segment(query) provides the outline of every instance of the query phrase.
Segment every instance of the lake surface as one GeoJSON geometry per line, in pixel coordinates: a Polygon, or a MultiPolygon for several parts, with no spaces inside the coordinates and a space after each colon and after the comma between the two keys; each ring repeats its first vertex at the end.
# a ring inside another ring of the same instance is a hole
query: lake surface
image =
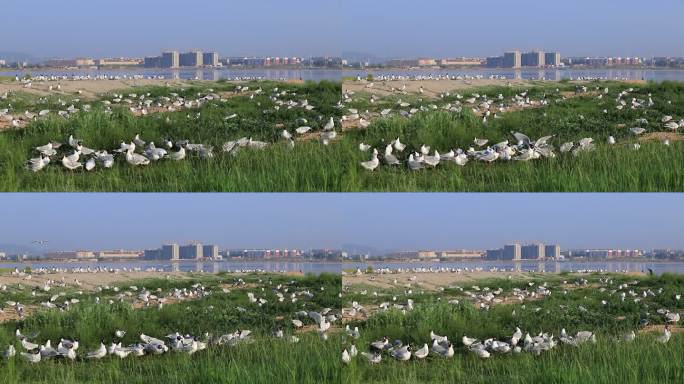
{"type": "Polygon", "coordinates": [[[581,78],[620,80],[641,80],[661,82],[666,80],[679,81],[684,81],[684,70],[654,69],[531,69],[514,70],[508,69],[461,69],[453,70],[431,69],[401,70],[351,70],[329,69],[183,69],[176,70],[164,69],[137,69],[116,69],[108,70],[86,69],[65,70],[61,69],[45,70],[0,71],[0,76],[23,76],[29,74],[36,76],[44,75],[49,76],[127,76],[162,77],[166,79],[238,80],[245,79],[287,80],[296,79],[317,81],[326,80],[341,81],[343,77],[365,76],[369,74],[376,76],[402,76],[406,77],[427,76],[497,76],[509,79],[546,80],[576,79],[581,78]]]}
{"type": "Polygon", "coordinates": [[[334,69],[212,69],[180,69],[176,70],[166,69],[150,69],[136,68],[134,69],[114,69],[110,70],[86,69],[75,69],[71,70],[59,69],[8,71],[0,71],[0,76],[17,76],[21,77],[29,74],[33,76],[89,76],[93,77],[100,76],[124,76],[162,77],[166,79],[182,79],[186,80],[195,79],[216,81],[224,79],[229,80],[261,79],[270,80],[310,80],[314,81],[329,80],[341,80],[343,71],[334,69]]]}
{"type": "Polygon", "coordinates": [[[599,78],[605,80],[640,80],[660,82],[667,80],[678,81],[684,81],[684,70],[654,69],[523,69],[519,70],[507,69],[457,69],[453,70],[437,69],[417,69],[415,70],[378,70],[346,71],[345,75],[354,77],[358,75],[363,77],[370,74],[376,77],[381,76],[403,76],[407,77],[428,76],[480,76],[486,77],[495,76],[502,76],[508,79],[541,80],[554,80],[588,78],[594,79],[599,78]]]}
{"type": "Polygon", "coordinates": [[[193,261],[170,262],[164,261],[133,261],[111,262],[86,262],[82,261],[66,262],[47,262],[31,261],[22,263],[12,262],[0,262],[0,268],[24,268],[29,267],[33,269],[44,268],[63,268],[67,269],[82,268],[116,268],[139,269],[144,270],[154,268],[155,270],[170,271],[195,272],[199,271],[216,273],[221,272],[234,272],[244,270],[262,270],[268,272],[298,272],[318,274],[323,273],[340,273],[342,264],[335,262],[300,262],[246,261],[242,262],[228,261],[193,261]]]}
{"type": "Polygon", "coordinates": [[[557,273],[564,272],[585,271],[589,270],[594,271],[598,270],[610,272],[648,272],[649,267],[655,274],[672,273],[684,274],[684,262],[642,261],[637,262],[629,261],[588,261],[584,262],[574,261],[545,261],[541,262],[531,261],[514,262],[510,261],[472,261],[470,262],[348,262],[343,263],[343,269],[363,269],[369,267],[376,269],[386,268],[395,270],[400,268],[404,269],[425,268],[479,268],[488,269],[492,268],[533,272],[550,272],[557,273]]]}

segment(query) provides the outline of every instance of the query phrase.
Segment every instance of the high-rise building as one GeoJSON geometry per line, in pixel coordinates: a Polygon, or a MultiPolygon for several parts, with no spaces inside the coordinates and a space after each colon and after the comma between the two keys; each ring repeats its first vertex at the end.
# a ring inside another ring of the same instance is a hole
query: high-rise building
{"type": "Polygon", "coordinates": [[[511,52],[506,52],[504,53],[502,66],[506,68],[520,68],[522,64],[521,59],[521,55],[520,51],[509,51],[511,52]]]}
{"type": "Polygon", "coordinates": [[[536,244],[531,244],[525,245],[521,247],[521,258],[528,260],[540,260],[544,259],[545,255],[545,251],[544,244],[538,243],[534,243],[536,244]]]}
{"type": "Polygon", "coordinates": [[[180,57],[178,51],[166,51],[168,52],[163,52],[161,57],[160,62],[162,68],[178,68],[180,65],[180,57]]]}
{"type": "Polygon", "coordinates": [[[502,254],[502,259],[507,260],[521,260],[521,246],[518,242],[513,244],[509,244],[504,246],[502,254]]]}
{"type": "Polygon", "coordinates": [[[144,259],[149,260],[155,260],[162,259],[162,250],[160,249],[149,249],[144,251],[144,259]]]}
{"type": "Polygon", "coordinates": [[[168,260],[179,260],[179,245],[176,243],[170,243],[172,244],[168,244],[162,245],[161,254],[161,259],[168,260]]]}
{"type": "Polygon", "coordinates": [[[153,57],[145,57],[144,60],[144,67],[147,68],[157,68],[161,67],[161,57],[157,56],[153,57]]]}
{"type": "Polygon", "coordinates": [[[217,52],[205,52],[203,55],[203,65],[208,66],[218,66],[219,62],[219,56],[217,52]]]}
{"type": "Polygon", "coordinates": [[[548,258],[552,258],[557,259],[561,256],[560,251],[560,246],[558,245],[546,245],[545,248],[545,257],[548,258]]]}
{"type": "Polygon", "coordinates": [[[503,250],[501,249],[491,249],[486,251],[485,258],[489,260],[499,260],[503,258],[503,250]]]}
{"type": "Polygon", "coordinates": [[[533,51],[529,52],[521,54],[521,65],[524,67],[541,67],[545,66],[545,56],[544,52],[540,51],[533,51]]]}
{"type": "Polygon", "coordinates": [[[203,257],[208,258],[216,259],[219,255],[219,251],[218,246],[214,245],[204,245],[203,248],[203,257]]]}
{"type": "Polygon", "coordinates": [[[179,252],[180,259],[188,260],[199,259],[203,258],[203,249],[202,244],[198,243],[193,243],[195,244],[191,244],[185,245],[180,247],[179,252]]]}
{"type": "Polygon", "coordinates": [[[486,67],[489,68],[499,68],[503,66],[503,57],[499,56],[495,56],[497,57],[487,57],[486,62],[486,67]]]}
{"type": "Polygon", "coordinates": [[[545,53],[545,65],[548,66],[552,66],[557,67],[561,65],[561,57],[560,53],[556,52],[549,52],[545,53]]]}
{"type": "Polygon", "coordinates": [[[181,67],[198,67],[203,65],[203,55],[201,51],[191,51],[193,52],[188,52],[180,54],[179,61],[181,67]]]}

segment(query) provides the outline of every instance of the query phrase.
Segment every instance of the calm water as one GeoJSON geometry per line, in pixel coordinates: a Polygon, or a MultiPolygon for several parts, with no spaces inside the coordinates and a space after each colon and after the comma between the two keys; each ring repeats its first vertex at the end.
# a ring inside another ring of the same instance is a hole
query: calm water
{"type": "Polygon", "coordinates": [[[392,269],[430,268],[482,268],[487,269],[491,268],[537,272],[567,272],[586,270],[600,270],[612,272],[648,272],[649,267],[656,275],[668,272],[684,274],[684,262],[669,262],[651,261],[638,262],[604,261],[578,262],[573,261],[547,262],[525,261],[521,262],[495,261],[474,261],[472,262],[442,262],[438,263],[422,262],[387,262],[343,263],[343,269],[351,269],[371,267],[375,269],[384,268],[392,269]]]}
{"type": "Polygon", "coordinates": [[[341,273],[341,263],[331,262],[271,262],[257,261],[253,262],[213,261],[198,262],[194,261],[182,261],[174,263],[162,261],[107,262],[78,262],[27,262],[23,263],[5,262],[0,263],[0,268],[24,268],[29,267],[33,269],[42,268],[64,268],[68,269],[79,268],[137,268],[143,270],[153,268],[157,270],[191,272],[189,271],[220,272],[227,272],[243,270],[261,270],[269,272],[298,272],[318,274],[325,272],[332,273],[341,273]]]}
{"type": "Polygon", "coordinates": [[[365,76],[369,74],[376,76],[406,76],[411,77],[432,75],[437,76],[481,76],[488,77],[493,75],[505,77],[509,79],[542,80],[540,79],[553,80],[588,78],[597,78],[609,80],[641,80],[661,82],[667,80],[684,81],[684,70],[622,69],[545,69],[541,70],[533,69],[514,70],[510,69],[477,69],[437,70],[392,70],[346,71],[345,76],[365,76]]]}
{"type": "Polygon", "coordinates": [[[229,69],[190,69],[174,70],[152,69],[96,70],[46,70],[24,71],[1,71],[0,76],[22,76],[28,74],[35,76],[43,75],[52,76],[102,76],[130,76],[157,77],[161,76],[167,79],[193,79],[212,80],[257,79],[280,80],[297,79],[318,81],[325,80],[335,80],[339,81],[344,77],[364,76],[371,74],[375,76],[390,75],[411,77],[432,75],[451,76],[503,76],[510,79],[525,79],[529,80],[542,79],[552,80],[586,78],[641,80],[661,82],[667,80],[684,81],[684,70],[622,69],[565,69],[561,70],[549,69],[545,70],[527,69],[520,70],[494,69],[424,70],[363,70],[311,69],[229,69]]]}
{"type": "Polygon", "coordinates": [[[107,70],[87,69],[65,70],[60,69],[48,70],[2,71],[0,76],[23,76],[29,74],[33,76],[92,76],[127,76],[162,77],[166,79],[197,79],[214,81],[223,79],[230,80],[250,79],[285,80],[296,79],[317,81],[326,80],[341,80],[342,74],[341,70],[329,69],[210,69],[182,69],[178,70],[154,69],[123,69],[107,70]]]}

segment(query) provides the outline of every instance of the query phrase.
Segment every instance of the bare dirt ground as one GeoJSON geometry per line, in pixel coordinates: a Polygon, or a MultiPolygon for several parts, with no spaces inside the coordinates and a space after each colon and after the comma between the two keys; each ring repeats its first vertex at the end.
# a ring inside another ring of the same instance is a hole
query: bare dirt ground
{"type": "Polygon", "coordinates": [[[133,79],[107,80],[91,80],[75,80],[53,81],[36,81],[32,82],[30,88],[19,82],[14,81],[8,82],[0,82],[0,95],[9,92],[24,92],[43,97],[50,95],[68,95],[90,100],[95,99],[101,94],[111,92],[116,90],[120,90],[146,86],[172,86],[176,87],[188,85],[191,83],[185,80],[133,79]],[[59,84],[60,89],[57,88],[59,84]]]}
{"type": "MultiPolygon", "coordinates": [[[[663,334],[665,325],[661,324],[659,325],[650,325],[643,328],[638,332],[643,333],[655,332],[659,334],[663,334]]],[[[674,325],[670,324],[670,330],[673,334],[680,333],[684,333],[684,326],[678,325],[674,325]]]]}
{"type": "Polygon", "coordinates": [[[684,141],[684,135],[676,132],[651,132],[640,136],[638,140],[642,142],[656,141],[661,142],[668,140],[671,142],[680,141],[684,141]]]}
{"type": "Polygon", "coordinates": [[[441,287],[445,287],[455,284],[461,284],[475,281],[480,279],[495,278],[508,279],[506,278],[520,279],[537,276],[540,273],[521,272],[497,272],[483,271],[481,272],[468,272],[414,273],[406,272],[394,274],[366,274],[358,276],[352,274],[343,276],[343,285],[348,285],[352,286],[361,284],[381,288],[405,287],[409,285],[413,287],[418,286],[427,291],[434,291],[441,287]]]}
{"type": "Polygon", "coordinates": [[[401,89],[405,86],[404,91],[408,94],[419,94],[421,86],[423,89],[423,97],[428,98],[436,98],[441,94],[447,92],[468,90],[474,88],[488,86],[505,86],[520,87],[530,85],[534,82],[528,80],[492,79],[476,79],[472,80],[409,80],[405,81],[401,80],[381,81],[372,82],[364,81],[344,81],[342,87],[344,92],[352,91],[355,92],[366,92],[381,97],[399,93],[401,89]]]}
{"type": "Polygon", "coordinates": [[[180,280],[189,278],[198,275],[185,272],[122,272],[117,273],[111,272],[102,272],[80,273],[66,272],[42,274],[32,274],[30,279],[26,279],[26,276],[14,276],[7,272],[0,274],[0,285],[10,285],[21,284],[28,287],[42,287],[47,280],[58,281],[64,281],[67,285],[84,290],[92,290],[99,286],[118,283],[130,282],[142,279],[153,278],[167,278],[175,280],[180,280]],[[76,281],[81,284],[79,286],[76,281]]]}

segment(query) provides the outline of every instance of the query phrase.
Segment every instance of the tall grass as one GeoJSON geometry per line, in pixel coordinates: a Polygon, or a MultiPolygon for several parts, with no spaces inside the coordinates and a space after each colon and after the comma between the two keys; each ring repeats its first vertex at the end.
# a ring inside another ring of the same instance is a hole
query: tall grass
{"type": "MultiPolygon", "coordinates": [[[[355,321],[350,324],[361,328],[361,339],[355,342],[361,351],[371,342],[386,336],[391,340],[399,339],[418,348],[429,341],[430,330],[455,341],[456,354],[451,360],[430,356],[424,361],[397,362],[386,355],[378,365],[371,365],[361,357],[355,358],[349,366],[343,367],[343,383],[365,383],[466,382],[480,383],[503,382],[523,383],[538,382],[571,383],[609,383],[617,381],[624,383],[676,383],[684,380],[684,335],[675,334],[667,345],[657,343],[653,334],[639,333],[634,343],[616,342],[619,337],[630,330],[638,328],[639,318],[644,315],[643,305],[637,305],[630,299],[620,302],[614,294],[610,299],[609,291],[601,292],[595,287],[599,277],[589,277],[591,285],[575,289],[561,283],[565,278],[572,284],[575,278],[536,277],[522,280],[483,280],[464,284],[463,288],[468,289],[473,285],[495,289],[501,287],[507,293],[514,287],[525,289],[528,282],[547,283],[552,292],[548,298],[517,304],[496,305],[487,311],[475,309],[458,289],[448,289],[442,293],[426,292],[421,294],[418,287],[411,296],[416,302],[415,309],[404,314],[395,310],[376,313],[366,321],[355,321]],[[504,355],[496,354],[483,361],[465,349],[460,342],[462,334],[481,339],[492,337],[503,339],[511,336],[516,326],[534,335],[540,332],[549,332],[557,336],[564,327],[571,335],[580,330],[596,331],[598,344],[587,343],[577,348],[562,344],[550,351],[537,356],[525,353],[504,355]],[[458,305],[448,304],[448,300],[457,296],[462,300],[458,305]],[[603,299],[609,299],[609,305],[600,304],[603,299]],[[586,308],[586,312],[579,310],[580,305],[586,308]]],[[[663,290],[661,294],[643,300],[650,310],[652,322],[662,322],[662,316],[655,313],[659,307],[682,312],[684,304],[673,297],[684,290],[683,276],[668,275],[660,277],[643,278],[635,288],[640,292],[645,289],[663,290]]],[[[377,290],[378,296],[352,294],[345,301],[355,300],[366,306],[389,300],[396,295],[399,302],[406,300],[404,289],[377,290]]],[[[635,278],[615,276],[612,288],[635,278]]],[[[352,287],[352,293],[360,288],[352,287]]]]}
{"type": "MultiPolygon", "coordinates": [[[[231,293],[223,293],[220,288],[235,281],[231,275],[221,274],[219,276],[201,277],[178,281],[156,279],[119,284],[123,291],[133,284],[150,290],[188,287],[199,282],[212,290],[213,294],[202,299],[165,305],[161,311],[155,307],[136,309],[125,303],[106,304],[107,300],[117,296],[112,290],[79,295],[72,289],[65,292],[65,297],[77,297],[82,301],[65,312],[57,310],[41,310],[20,322],[11,322],[0,325],[0,347],[15,342],[14,331],[19,326],[26,333],[40,331],[37,341],[52,340],[53,346],[62,338],[77,338],[81,345],[78,352],[96,349],[102,339],[108,345],[117,329],[125,330],[124,345],[136,342],[141,332],[160,338],[169,333],[178,332],[202,336],[206,331],[216,336],[240,329],[253,330],[254,343],[233,346],[211,346],[190,356],[171,352],[159,356],[129,357],[124,360],[109,356],[97,361],[79,359],[75,362],[51,360],[32,365],[18,357],[0,362],[0,383],[122,383],[281,383],[290,382],[313,383],[338,383],[341,376],[338,356],[339,336],[333,333],[327,341],[321,340],[317,333],[295,333],[290,322],[297,310],[320,310],[325,307],[340,308],[338,295],[341,283],[339,276],[327,275],[299,277],[256,274],[242,277],[250,288],[231,287],[231,293]],[[279,284],[287,284],[293,290],[308,290],[314,293],[313,299],[301,299],[298,303],[278,302],[271,289],[279,284]],[[282,326],[287,335],[297,334],[301,341],[294,344],[285,339],[276,339],[270,335],[277,326],[282,326]],[[260,307],[248,301],[246,292],[253,292],[260,297],[266,297],[269,303],[260,307]],[[96,296],[101,298],[100,305],[94,302],[96,296]],[[239,311],[236,307],[242,307],[247,311],[239,311]]],[[[18,299],[17,288],[11,287],[10,292],[3,293],[3,301],[10,298],[18,299]]],[[[26,300],[43,301],[55,292],[39,293],[37,297],[26,300]]]]}
{"type": "MultiPolygon", "coordinates": [[[[0,191],[240,191],[269,192],[324,191],[513,191],[517,192],[556,191],[635,192],[684,191],[684,168],[676,165],[684,162],[684,142],[674,140],[669,147],[657,142],[643,143],[637,152],[626,145],[636,141],[628,131],[638,118],[648,118],[648,132],[663,130],[660,120],[665,114],[684,119],[684,85],[677,83],[648,84],[640,86],[609,82],[592,84],[588,87],[610,87],[610,94],[599,101],[593,96],[579,96],[562,101],[564,94],[576,86],[564,84],[536,84],[527,90],[533,99],[545,96],[551,103],[547,107],[507,113],[485,124],[470,111],[455,113],[440,111],[421,112],[409,119],[394,117],[376,119],[367,130],[349,131],[326,147],[315,141],[298,142],[292,150],[280,138],[280,123],[291,132],[297,127],[296,118],[304,117],[314,129],[321,127],[329,116],[340,117],[346,110],[334,107],[340,98],[341,84],[325,82],[300,85],[265,82],[249,84],[252,89],[262,87],[265,93],[251,101],[245,96],[231,97],[227,103],[212,102],[197,110],[188,110],[139,118],[120,108],[109,116],[96,102],[93,112],[65,120],[55,117],[33,123],[28,128],[0,134],[0,191]],[[472,161],[463,168],[452,163],[413,173],[405,167],[391,168],[383,165],[374,172],[365,171],[358,163],[369,159],[369,154],[358,151],[358,143],[364,142],[381,149],[391,140],[400,136],[410,152],[425,144],[443,153],[453,148],[469,148],[474,137],[487,137],[492,143],[511,138],[510,131],[521,131],[534,138],[544,135],[556,135],[550,142],[557,148],[564,142],[593,136],[598,146],[597,151],[578,155],[560,154],[555,158],[526,162],[499,162],[489,165],[472,161]],[[94,148],[116,148],[121,141],[130,141],[137,132],[147,141],[157,141],[166,136],[214,145],[218,156],[209,160],[191,158],[181,162],[162,161],[143,168],[135,168],[118,158],[113,169],[97,169],[93,172],[69,172],[57,163],[35,174],[24,169],[24,162],[33,154],[32,149],[51,140],[65,140],[70,133],[94,148]],[[294,100],[308,99],[317,108],[312,111],[282,108],[276,113],[268,96],[275,87],[295,94],[294,100]],[[276,143],[264,151],[242,150],[234,157],[218,153],[223,143],[243,136],[276,143]],[[630,86],[636,88],[635,97],[645,98],[651,92],[656,105],[647,109],[615,109],[615,94],[630,86]],[[611,147],[605,143],[609,135],[615,136],[620,144],[611,147]],[[222,118],[236,112],[240,118],[226,121],[222,118]]],[[[364,111],[396,106],[397,95],[372,105],[359,94],[349,106],[364,111]]],[[[177,91],[188,97],[209,88],[230,92],[233,84],[213,83],[177,91]]],[[[500,93],[507,97],[524,90],[505,87],[489,87],[472,91],[495,96],[500,93]]],[[[429,105],[435,101],[402,96],[414,106],[429,105]]],[[[167,95],[174,90],[159,87],[147,89],[154,96],[167,95]]],[[[452,94],[444,102],[457,100],[452,94]]]]}

